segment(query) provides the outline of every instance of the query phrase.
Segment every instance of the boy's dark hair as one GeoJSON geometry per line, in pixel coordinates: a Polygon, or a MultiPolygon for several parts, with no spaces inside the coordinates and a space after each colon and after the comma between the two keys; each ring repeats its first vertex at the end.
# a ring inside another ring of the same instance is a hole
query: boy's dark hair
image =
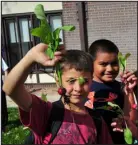
{"type": "Polygon", "coordinates": [[[93,60],[90,54],[87,53],[83,51],[79,50],[67,50],[63,59],[61,62],[61,70],[63,70],[67,68],[67,69],[71,69],[73,68],[77,70],[78,71],[82,71],[89,72],[93,73],[93,60]]]}
{"type": "Polygon", "coordinates": [[[102,51],[100,52],[114,53],[118,54],[119,50],[117,46],[111,41],[106,39],[101,39],[94,41],[89,48],[89,52],[95,59],[96,57],[97,52],[102,51]]]}

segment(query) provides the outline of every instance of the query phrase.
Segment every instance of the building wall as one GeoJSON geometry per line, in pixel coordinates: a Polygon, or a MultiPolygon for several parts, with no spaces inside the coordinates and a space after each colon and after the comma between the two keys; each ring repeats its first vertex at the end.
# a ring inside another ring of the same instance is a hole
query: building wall
{"type": "MultiPolygon", "coordinates": [[[[99,39],[103,38],[108,39],[114,42],[119,47],[120,51],[124,54],[130,52],[131,54],[130,58],[128,58],[128,63],[127,68],[130,70],[136,70],[137,66],[137,2],[94,2],[90,1],[92,2],[87,2],[88,10],[88,18],[87,22],[88,34],[88,39],[89,47],[91,43],[97,39],[99,39]]],[[[78,24],[76,12],[77,12],[76,3],[77,2],[63,2],[63,23],[66,24],[72,24],[76,26],[76,30],[70,34],[69,33],[65,33],[65,41],[66,47],[67,49],[74,48],[81,49],[80,45],[79,28],[79,24],[78,24]]]]}
{"type": "Polygon", "coordinates": [[[61,3],[63,4],[63,13],[62,11],[63,17],[63,25],[73,25],[77,28],[74,31],[70,32],[64,32],[65,42],[65,48],[68,49],[79,49],[81,48],[80,43],[79,25],[79,23],[77,19],[77,9],[76,2],[65,2],[61,3]]]}
{"type": "Polygon", "coordinates": [[[45,11],[61,10],[62,10],[62,2],[12,2],[8,1],[10,2],[4,2],[3,0],[2,5],[2,15],[7,14],[21,13],[34,12],[34,9],[37,4],[42,4],[44,7],[45,11]]]}

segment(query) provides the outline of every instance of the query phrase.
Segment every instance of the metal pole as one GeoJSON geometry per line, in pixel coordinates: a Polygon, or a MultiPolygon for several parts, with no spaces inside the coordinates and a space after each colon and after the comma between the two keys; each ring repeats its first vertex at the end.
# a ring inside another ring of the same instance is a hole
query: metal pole
{"type": "Polygon", "coordinates": [[[81,50],[88,52],[88,41],[87,28],[87,24],[86,11],[85,7],[86,3],[84,2],[77,2],[78,13],[78,17],[80,32],[80,38],[81,46],[81,50]]]}

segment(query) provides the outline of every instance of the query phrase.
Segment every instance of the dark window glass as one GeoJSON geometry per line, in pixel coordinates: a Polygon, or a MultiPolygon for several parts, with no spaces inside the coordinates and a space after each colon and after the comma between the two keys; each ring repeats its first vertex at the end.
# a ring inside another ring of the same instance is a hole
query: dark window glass
{"type": "MultiPolygon", "coordinates": [[[[4,44],[3,46],[5,49],[8,62],[10,68],[13,68],[25,55],[33,46],[39,43],[40,43],[40,39],[36,37],[33,37],[30,32],[31,29],[39,26],[39,21],[34,14],[30,14],[30,15],[19,16],[3,17],[2,20],[2,25],[3,25],[2,29],[3,35],[2,33],[3,43],[4,44]]],[[[61,13],[57,13],[55,14],[48,14],[47,16],[49,24],[50,24],[53,31],[58,27],[61,27],[62,25],[61,17],[61,13]]],[[[48,72],[52,72],[54,70],[51,67],[45,68],[38,64],[37,64],[33,66],[32,71],[33,72],[40,71],[44,72],[44,71],[48,72]]],[[[63,44],[63,33],[61,30],[60,36],[62,40],[61,44],[63,44]]]]}

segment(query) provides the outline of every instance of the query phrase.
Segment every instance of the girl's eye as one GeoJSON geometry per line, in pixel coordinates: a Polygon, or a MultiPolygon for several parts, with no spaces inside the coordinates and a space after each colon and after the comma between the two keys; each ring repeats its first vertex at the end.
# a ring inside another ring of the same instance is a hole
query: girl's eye
{"type": "Polygon", "coordinates": [[[73,84],[76,80],[77,79],[71,79],[66,82],[69,82],[69,84],[73,84]]]}
{"type": "MultiPolygon", "coordinates": [[[[77,79],[71,79],[66,81],[70,84],[74,84],[75,83],[77,79]]],[[[85,80],[84,84],[88,83],[89,82],[88,78],[84,78],[85,80]]]]}

